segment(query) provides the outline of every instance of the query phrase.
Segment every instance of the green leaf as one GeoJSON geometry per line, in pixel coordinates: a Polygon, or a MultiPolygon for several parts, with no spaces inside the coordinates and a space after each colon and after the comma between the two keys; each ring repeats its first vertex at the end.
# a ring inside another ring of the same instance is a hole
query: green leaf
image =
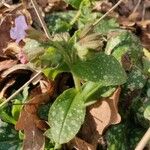
{"type": "Polygon", "coordinates": [[[125,135],[127,133],[123,132],[125,131],[125,125],[123,124],[119,124],[121,125],[113,126],[111,127],[106,134],[106,138],[108,146],[107,150],[127,150],[125,135]]]}
{"type": "Polygon", "coordinates": [[[95,56],[91,58],[86,60],[86,61],[79,60],[74,64],[71,66],[72,71],[74,74],[82,79],[91,81],[96,82],[100,82],[103,86],[112,85],[120,85],[126,82],[126,74],[125,72],[117,60],[112,56],[107,55],[103,53],[100,53],[95,56]]]}
{"type": "Polygon", "coordinates": [[[78,9],[80,5],[83,0],[65,0],[66,3],[69,4],[73,7],[77,9],[78,9]]]}
{"type": "Polygon", "coordinates": [[[68,65],[63,62],[61,64],[54,68],[50,67],[51,68],[45,68],[43,71],[43,72],[47,78],[54,80],[58,74],[62,73],[63,72],[69,72],[70,70],[68,66],[68,65]]]}
{"type": "Polygon", "coordinates": [[[105,87],[107,86],[103,86],[99,81],[98,83],[92,82],[88,81],[90,82],[85,83],[84,87],[83,85],[82,95],[84,96],[84,100],[87,102],[93,100],[97,100],[102,97],[109,97],[115,90],[115,88],[111,86],[105,87]]]}
{"type": "Polygon", "coordinates": [[[101,33],[102,35],[106,35],[107,34],[111,31],[115,30],[115,29],[119,28],[119,25],[115,19],[104,19],[102,20],[98,23],[98,24],[95,29],[96,33],[101,33]]]}
{"type": "Polygon", "coordinates": [[[29,92],[28,94],[29,87],[27,85],[23,90],[23,92],[18,94],[13,101],[14,101],[13,104],[11,111],[12,115],[16,121],[17,119],[18,121],[19,115],[23,106],[23,103],[27,100],[28,96],[29,92]]]}
{"type": "Polygon", "coordinates": [[[29,61],[32,61],[38,57],[42,54],[43,54],[44,50],[44,48],[39,45],[41,44],[37,41],[33,39],[26,38],[25,41],[25,45],[23,49],[28,58],[29,61]]]}
{"type": "Polygon", "coordinates": [[[142,56],[142,47],[138,38],[136,37],[131,33],[127,31],[122,30],[118,30],[118,33],[117,31],[114,33],[109,35],[111,36],[108,41],[107,44],[105,51],[107,54],[111,54],[111,52],[113,56],[120,62],[121,62],[121,58],[126,54],[129,55],[130,61],[131,59],[132,64],[136,64],[142,56]]]}
{"type": "Polygon", "coordinates": [[[150,70],[149,72],[150,68],[150,59],[149,59],[145,57],[143,57],[143,69],[146,74],[150,74],[150,70]]]}
{"type": "Polygon", "coordinates": [[[150,120],[150,103],[146,108],[144,112],[144,117],[149,120],[150,120]]]}
{"type": "Polygon", "coordinates": [[[69,11],[60,12],[56,12],[47,14],[45,20],[46,18],[46,22],[49,29],[50,33],[54,34],[56,33],[65,32],[69,30],[71,28],[70,23],[72,19],[75,15],[77,11],[73,11],[67,10],[69,11]],[[65,27],[64,29],[62,28],[65,27]]]}
{"type": "Polygon", "coordinates": [[[49,48],[45,50],[45,52],[41,57],[42,64],[46,66],[54,66],[58,65],[61,61],[62,60],[62,56],[58,50],[53,47],[49,47],[49,48]]]}
{"type": "Polygon", "coordinates": [[[131,72],[129,73],[127,82],[126,82],[125,86],[132,91],[136,90],[137,89],[142,89],[144,86],[146,82],[146,78],[144,74],[143,75],[141,70],[137,68],[133,68],[131,72]]]}
{"type": "Polygon", "coordinates": [[[84,102],[83,98],[80,93],[76,93],[78,92],[74,89],[69,89],[64,92],[59,96],[51,107],[49,113],[48,117],[48,121],[50,125],[50,132],[47,132],[50,134],[46,134],[58,145],[61,144],[66,143],[69,141],[76,135],[80,128],[84,120],[85,115],[85,111],[84,102]]]}
{"type": "Polygon", "coordinates": [[[21,141],[19,139],[18,133],[16,132],[13,126],[7,123],[2,121],[1,119],[0,122],[0,150],[9,150],[7,149],[16,150],[20,150],[21,148],[21,141]]]}
{"type": "Polygon", "coordinates": [[[18,121],[19,115],[23,106],[21,101],[17,99],[16,99],[13,104],[12,111],[12,115],[16,121],[17,119],[18,121]]]}

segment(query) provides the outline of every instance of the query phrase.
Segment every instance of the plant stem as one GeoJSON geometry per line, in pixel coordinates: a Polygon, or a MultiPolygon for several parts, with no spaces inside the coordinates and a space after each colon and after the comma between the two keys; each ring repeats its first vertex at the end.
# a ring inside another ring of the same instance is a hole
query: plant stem
{"type": "Polygon", "coordinates": [[[73,78],[76,90],[79,91],[81,86],[80,81],[78,78],[78,76],[77,78],[74,74],[73,77],[73,78]]]}
{"type": "Polygon", "coordinates": [[[146,145],[150,139],[150,126],[149,128],[145,134],[142,138],[141,141],[140,141],[135,149],[136,150],[143,150],[146,145]]]}
{"type": "Polygon", "coordinates": [[[11,100],[20,92],[27,86],[37,77],[43,73],[40,71],[39,72],[34,75],[36,76],[34,76],[21,87],[8,98],[3,102],[0,104],[0,109],[2,107],[11,100]]]}
{"type": "Polygon", "coordinates": [[[15,125],[16,124],[16,120],[10,116],[4,111],[3,110],[0,114],[0,118],[4,120],[5,122],[10,123],[15,125]]]}
{"type": "Polygon", "coordinates": [[[72,26],[78,19],[81,13],[81,10],[79,9],[74,18],[71,20],[70,25],[72,26]]]}

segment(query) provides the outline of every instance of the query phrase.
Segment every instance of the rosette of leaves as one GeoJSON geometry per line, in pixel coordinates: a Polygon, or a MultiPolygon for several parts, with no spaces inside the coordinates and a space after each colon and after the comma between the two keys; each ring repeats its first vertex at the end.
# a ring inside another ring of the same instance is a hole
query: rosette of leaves
{"type": "MultiPolygon", "coordinates": [[[[126,82],[126,74],[124,70],[120,64],[114,56],[105,54],[106,53],[97,50],[97,49],[101,43],[100,42],[101,39],[99,35],[95,34],[88,25],[83,31],[80,30],[76,32],[72,37],[61,35],[61,37],[54,38],[53,40],[48,42],[45,47],[47,47],[45,53],[41,58],[45,63],[46,69],[53,69],[59,73],[62,72],[70,72],[74,80],[75,88],[69,89],[65,91],[60,95],[56,99],[50,108],[48,117],[48,121],[51,128],[45,133],[55,144],[55,148],[57,148],[62,144],[66,143],[72,139],[78,132],[80,128],[84,121],[86,106],[86,102],[95,99],[95,94],[101,91],[98,98],[102,95],[101,94],[107,93],[107,89],[105,92],[101,89],[104,87],[112,86],[113,90],[115,85],[120,85],[126,82]],[[79,53],[80,50],[82,52],[85,47],[88,51],[92,50],[93,53],[83,59],[79,53]],[[80,81],[84,81],[86,84],[82,85],[80,81]],[[99,44],[95,45],[95,40],[99,44]],[[94,44],[91,43],[94,42],[94,44]]],[[[112,90],[108,88],[108,90],[112,90]]]]}

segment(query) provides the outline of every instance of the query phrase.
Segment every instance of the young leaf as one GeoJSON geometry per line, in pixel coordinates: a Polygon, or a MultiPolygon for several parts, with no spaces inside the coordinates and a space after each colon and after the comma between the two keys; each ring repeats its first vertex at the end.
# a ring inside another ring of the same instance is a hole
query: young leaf
{"type": "Polygon", "coordinates": [[[101,97],[108,97],[115,91],[115,87],[111,86],[105,87],[107,86],[103,85],[99,82],[98,83],[92,82],[88,81],[90,82],[88,82],[83,86],[82,95],[83,95],[86,102],[93,100],[96,100],[100,98],[101,97]]]}
{"type": "Polygon", "coordinates": [[[118,61],[112,56],[109,56],[103,53],[99,53],[99,54],[85,61],[77,60],[79,61],[74,64],[73,64],[71,69],[74,74],[82,79],[91,81],[95,82],[99,82],[103,85],[107,86],[108,85],[119,85],[125,83],[126,79],[126,75],[124,70],[123,69],[120,65],[118,61]]]}
{"type": "Polygon", "coordinates": [[[85,114],[85,110],[83,97],[74,89],[71,89],[67,90],[58,97],[50,109],[48,119],[48,121],[50,125],[50,132],[46,135],[54,140],[55,143],[59,145],[60,144],[66,143],[69,141],[76,135],[80,128],[84,120],[85,114]]]}

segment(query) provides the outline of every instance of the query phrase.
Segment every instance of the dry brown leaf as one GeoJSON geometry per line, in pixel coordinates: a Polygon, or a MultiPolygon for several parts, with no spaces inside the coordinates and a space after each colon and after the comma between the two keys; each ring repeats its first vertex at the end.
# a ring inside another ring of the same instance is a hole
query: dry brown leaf
{"type": "Polygon", "coordinates": [[[95,150],[95,148],[90,144],[89,144],[83,140],[77,137],[76,137],[70,141],[67,145],[67,148],[70,150],[74,149],[81,150],[95,150]]]}
{"type": "Polygon", "coordinates": [[[46,87],[45,85],[44,88],[44,93],[37,91],[32,99],[28,101],[26,105],[25,104],[22,110],[17,123],[15,127],[17,131],[18,130],[23,130],[25,135],[25,138],[23,144],[23,150],[44,150],[45,138],[42,131],[43,130],[45,131],[48,127],[48,126],[45,121],[40,119],[38,115],[37,116],[39,106],[48,102],[53,95],[54,93],[54,82],[47,81],[46,87]]]}
{"type": "Polygon", "coordinates": [[[17,123],[15,128],[17,129],[15,130],[23,130],[25,135],[25,137],[23,143],[23,150],[42,150],[44,147],[45,141],[45,137],[43,136],[43,132],[39,129],[37,127],[35,123],[35,121],[37,121],[38,117],[32,114],[27,112],[23,109],[21,113],[20,117],[17,123]]]}
{"type": "Polygon", "coordinates": [[[119,99],[119,97],[121,89],[119,88],[118,88],[111,97],[101,100],[98,101],[94,104],[89,107],[88,106],[85,122],[82,127],[79,134],[79,137],[87,142],[91,144],[95,147],[96,147],[99,140],[104,131],[108,126],[112,124],[116,124],[120,122],[121,120],[121,118],[118,112],[118,107],[117,107],[119,99]]]}
{"type": "Polygon", "coordinates": [[[18,64],[8,69],[1,74],[1,77],[4,78],[11,74],[16,72],[20,70],[30,71],[34,71],[32,68],[27,65],[23,64],[18,64]]]}
{"type": "Polygon", "coordinates": [[[0,54],[4,53],[3,52],[3,48],[7,47],[9,41],[11,40],[9,32],[11,28],[11,25],[12,17],[10,16],[3,18],[1,23],[0,26],[0,39],[4,39],[2,40],[0,40],[0,54]]]}
{"type": "Polygon", "coordinates": [[[1,61],[0,64],[0,71],[7,70],[5,69],[9,69],[18,63],[16,62],[18,61],[12,60],[4,60],[6,61],[1,61]]]}
{"type": "Polygon", "coordinates": [[[49,101],[50,97],[46,92],[45,94],[41,94],[36,96],[29,101],[23,108],[23,110],[22,110],[18,121],[15,127],[17,131],[18,130],[23,130],[25,135],[25,138],[23,142],[23,150],[40,150],[44,149],[45,139],[44,135],[43,134],[42,130],[45,130],[47,127],[46,123],[42,121],[41,120],[37,115],[38,107],[42,104],[44,104],[49,101]],[[39,128],[40,126],[42,129],[41,131],[39,128]]]}
{"type": "Polygon", "coordinates": [[[5,94],[8,89],[9,88],[16,82],[14,81],[16,80],[12,79],[7,82],[9,83],[6,83],[6,84],[0,92],[0,98],[2,98],[6,97],[5,94]]]}
{"type": "Polygon", "coordinates": [[[118,112],[118,104],[121,90],[120,86],[114,93],[107,101],[111,109],[111,120],[109,124],[109,125],[113,124],[117,124],[121,121],[121,117],[119,113],[118,112]]]}

